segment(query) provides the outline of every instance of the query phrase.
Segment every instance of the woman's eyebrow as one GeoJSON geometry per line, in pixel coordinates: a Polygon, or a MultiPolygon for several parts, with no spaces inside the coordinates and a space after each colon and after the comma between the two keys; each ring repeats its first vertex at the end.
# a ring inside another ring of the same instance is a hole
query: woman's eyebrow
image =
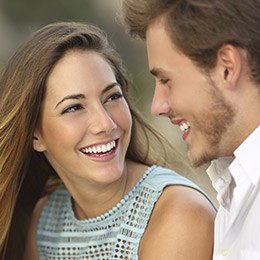
{"type": "Polygon", "coordinates": [[[103,94],[108,91],[114,87],[119,86],[121,89],[121,85],[117,82],[114,82],[112,83],[107,86],[102,90],[102,94],[103,94]]]}
{"type": "Polygon", "coordinates": [[[86,98],[84,94],[73,94],[71,95],[66,96],[60,101],[59,101],[55,107],[55,109],[63,102],[70,99],[84,99],[86,98]]]}
{"type": "MultiPolygon", "coordinates": [[[[76,100],[80,99],[84,99],[87,97],[83,94],[73,94],[71,95],[65,96],[63,99],[56,104],[55,109],[63,102],[70,99],[76,99],[76,100]]],[[[112,83],[107,86],[102,90],[102,94],[108,91],[114,87],[119,86],[121,88],[120,84],[116,82],[114,82],[112,83]]]]}

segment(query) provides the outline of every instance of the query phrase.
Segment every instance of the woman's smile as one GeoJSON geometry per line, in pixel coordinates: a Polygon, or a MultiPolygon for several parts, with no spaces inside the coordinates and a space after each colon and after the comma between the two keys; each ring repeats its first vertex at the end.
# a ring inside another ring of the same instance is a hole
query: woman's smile
{"type": "Polygon", "coordinates": [[[93,145],[85,147],[80,149],[80,151],[90,159],[92,160],[99,161],[108,161],[114,158],[115,155],[118,147],[118,141],[119,139],[104,143],[101,143],[97,145],[93,145]]]}

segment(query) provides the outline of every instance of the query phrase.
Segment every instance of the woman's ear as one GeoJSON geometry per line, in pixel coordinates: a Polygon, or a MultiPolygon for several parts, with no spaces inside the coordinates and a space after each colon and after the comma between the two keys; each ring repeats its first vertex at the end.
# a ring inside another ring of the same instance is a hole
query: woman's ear
{"type": "Polygon", "coordinates": [[[242,51],[236,47],[230,44],[226,44],[221,47],[218,52],[217,61],[217,66],[219,67],[219,71],[221,74],[221,78],[225,85],[225,87],[228,87],[229,89],[233,89],[236,87],[241,75],[243,66],[244,59],[242,51]]]}
{"type": "Polygon", "coordinates": [[[33,141],[33,149],[39,152],[43,152],[46,151],[46,147],[45,146],[41,136],[38,131],[36,131],[34,132],[33,141]]]}

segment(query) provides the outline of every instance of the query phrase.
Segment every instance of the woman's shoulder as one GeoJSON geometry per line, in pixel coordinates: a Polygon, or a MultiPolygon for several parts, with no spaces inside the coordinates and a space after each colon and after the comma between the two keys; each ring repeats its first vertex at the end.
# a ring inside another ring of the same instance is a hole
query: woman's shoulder
{"type": "Polygon", "coordinates": [[[148,226],[143,238],[140,249],[140,253],[145,257],[149,259],[159,259],[156,257],[161,257],[164,259],[211,259],[213,240],[215,210],[206,197],[201,193],[195,190],[185,186],[168,186],[163,192],[156,204],[148,226]],[[149,248],[156,248],[156,249],[149,251],[149,248]]]}
{"type": "Polygon", "coordinates": [[[32,259],[34,260],[39,259],[38,257],[37,244],[36,245],[37,238],[36,240],[39,225],[43,211],[46,210],[47,215],[49,210],[51,213],[53,209],[57,210],[61,210],[61,207],[58,207],[57,203],[62,203],[62,199],[61,201],[60,198],[65,198],[64,194],[68,193],[64,187],[65,186],[60,186],[50,194],[46,195],[39,199],[35,206],[31,216],[30,226],[28,231],[25,250],[24,259],[28,260],[32,259]]]}
{"type": "Polygon", "coordinates": [[[188,187],[190,186],[184,186],[178,185],[176,186],[169,186],[165,188],[159,200],[160,204],[157,205],[160,211],[165,212],[165,214],[170,213],[171,216],[180,217],[184,220],[183,215],[184,212],[188,220],[190,216],[191,221],[195,215],[207,213],[205,214],[207,217],[209,212],[209,215],[215,216],[216,211],[215,209],[208,199],[203,193],[199,192],[195,189],[188,187]]]}
{"type": "Polygon", "coordinates": [[[40,198],[36,204],[36,205],[34,208],[31,218],[30,226],[28,232],[26,240],[25,252],[24,253],[23,259],[26,260],[35,260],[39,259],[36,241],[37,233],[37,228],[40,217],[43,209],[48,199],[48,196],[43,196],[45,197],[40,198]]]}
{"type": "Polygon", "coordinates": [[[146,183],[147,183],[156,189],[161,189],[166,187],[170,185],[178,185],[191,187],[196,189],[200,188],[193,182],[185,177],[182,176],[176,172],[170,169],[161,167],[159,166],[153,165],[148,169],[149,173],[146,179],[146,183]]]}
{"type": "Polygon", "coordinates": [[[37,230],[37,227],[43,211],[46,206],[51,203],[55,201],[57,196],[58,195],[62,193],[64,189],[60,187],[59,187],[52,193],[44,196],[40,198],[36,204],[32,213],[31,219],[31,223],[30,226],[31,226],[30,230],[32,227],[36,235],[37,230]]]}
{"type": "Polygon", "coordinates": [[[194,220],[199,221],[203,218],[215,219],[216,211],[214,207],[206,196],[202,193],[188,186],[176,185],[172,185],[166,187],[163,191],[155,207],[155,217],[158,216],[162,220],[163,218],[167,219],[167,217],[172,218],[178,219],[178,225],[183,224],[185,225],[189,223],[193,224],[194,220]]]}

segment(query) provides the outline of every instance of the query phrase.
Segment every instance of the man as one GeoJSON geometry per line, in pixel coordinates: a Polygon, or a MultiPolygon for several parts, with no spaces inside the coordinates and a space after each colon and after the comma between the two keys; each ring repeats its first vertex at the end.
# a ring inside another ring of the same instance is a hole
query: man
{"type": "Polygon", "coordinates": [[[188,147],[188,155],[192,164],[196,167],[212,160],[211,165],[207,171],[218,194],[218,199],[220,206],[215,224],[215,240],[214,259],[251,260],[260,260],[260,125],[260,0],[254,0],[148,0],[123,0],[123,7],[124,20],[131,35],[138,36],[146,40],[148,58],[150,70],[156,80],[154,96],[151,109],[153,114],[168,117],[173,124],[179,126],[182,131],[183,138],[188,147]]]}

